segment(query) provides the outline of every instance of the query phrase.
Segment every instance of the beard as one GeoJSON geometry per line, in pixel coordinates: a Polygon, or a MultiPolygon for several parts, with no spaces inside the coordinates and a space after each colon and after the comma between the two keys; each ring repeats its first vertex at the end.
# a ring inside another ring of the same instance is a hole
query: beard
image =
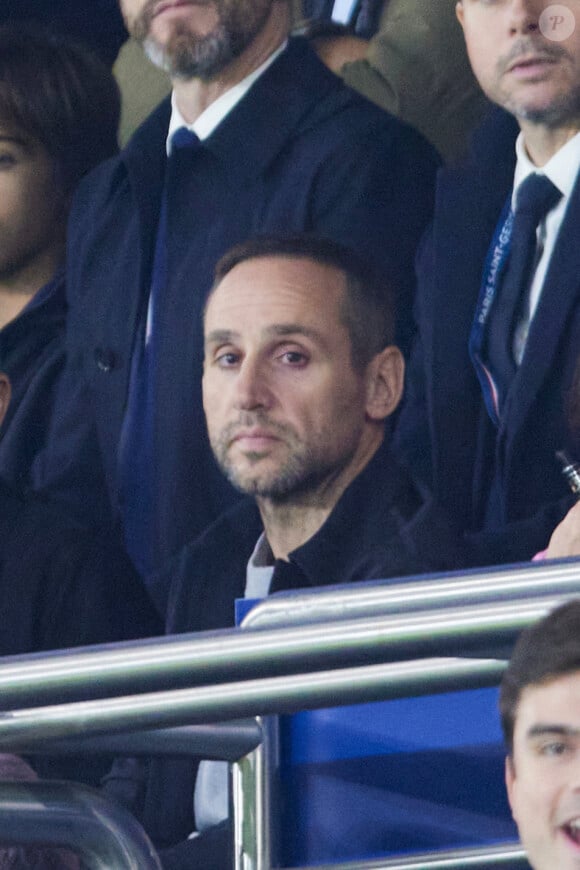
{"type": "MultiPolygon", "coordinates": [[[[498,97],[492,95],[492,99],[517,118],[536,124],[542,124],[549,128],[556,128],[577,117],[580,113],[580,83],[579,85],[565,88],[546,105],[534,106],[527,105],[525,101],[509,94],[502,94],[498,97]]],[[[522,38],[515,43],[509,53],[499,62],[497,75],[501,76],[513,62],[527,54],[537,53],[556,62],[569,58],[569,53],[560,45],[531,38],[522,38]]]]}
{"type": "Polygon", "coordinates": [[[270,421],[258,414],[227,425],[216,438],[211,438],[211,445],[219,467],[233,486],[245,495],[266,499],[278,504],[292,502],[314,493],[330,478],[335,476],[350,460],[354,451],[345,450],[344,455],[339,458],[328,456],[325,437],[321,438],[319,444],[308,444],[301,440],[291,427],[270,421]],[[232,440],[239,431],[253,425],[264,427],[287,446],[286,456],[278,465],[267,470],[261,469],[259,464],[268,457],[262,452],[245,452],[243,467],[231,459],[230,451],[232,440]]]}
{"type": "MultiPolygon", "coordinates": [[[[207,81],[213,78],[247,48],[264,26],[270,14],[271,3],[267,0],[214,0],[213,4],[218,14],[218,23],[209,33],[201,35],[193,31],[187,21],[174,21],[172,33],[164,44],[157,42],[150,32],[158,0],[148,0],[138,16],[130,25],[131,35],[142,44],[146,55],[153,64],[167,72],[174,79],[188,80],[195,78],[207,81]]],[[[200,0],[196,5],[210,5],[211,0],[200,0]]]]}

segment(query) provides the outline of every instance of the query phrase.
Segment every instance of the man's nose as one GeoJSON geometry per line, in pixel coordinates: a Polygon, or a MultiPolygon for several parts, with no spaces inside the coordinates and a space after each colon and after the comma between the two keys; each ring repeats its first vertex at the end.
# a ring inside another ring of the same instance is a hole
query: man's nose
{"type": "Polygon", "coordinates": [[[235,381],[235,402],[237,407],[242,410],[249,410],[257,408],[268,407],[271,401],[271,396],[267,374],[263,363],[256,359],[247,356],[242,363],[235,381]]]}
{"type": "Polygon", "coordinates": [[[511,0],[509,7],[509,24],[510,32],[515,35],[523,35],[539,30],[539,19],[543,11],[547,4],[544,0],[511,0]]]}

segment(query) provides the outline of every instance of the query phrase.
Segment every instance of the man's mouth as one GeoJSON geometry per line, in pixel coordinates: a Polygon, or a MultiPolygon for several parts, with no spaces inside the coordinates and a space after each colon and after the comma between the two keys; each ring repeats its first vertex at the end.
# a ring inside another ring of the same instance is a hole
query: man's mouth
{"type": "Polygon", "coordinates": [[[541,53],[532,55],[523,55],[511,61],[505,70],[509,73],[514,73],[525,77],[534,75],[543,72],[545,68],[556,63],[556,58],[548,54],[541,53]]]}
{"type": "Polygon", "coordinates": [[[580,847],[580,816],[568,821],[560,827],[568,839],[572,841],[576,846],[580,847]]]}
{"type": "Polygon", "coordinates": [[[154,7],[152,18],[155,18],[169,10],[181,7],[193,5],[192,0],[163,0],[154,7]]]}
{"type": "Polygon", "coordinates": [[[250,445],[267,444],[280,439],[272,431],[264,428],[255,428],[249,429],[239,430],[231,439],[230,443],[241,443],[244,445],[250,445]]]}

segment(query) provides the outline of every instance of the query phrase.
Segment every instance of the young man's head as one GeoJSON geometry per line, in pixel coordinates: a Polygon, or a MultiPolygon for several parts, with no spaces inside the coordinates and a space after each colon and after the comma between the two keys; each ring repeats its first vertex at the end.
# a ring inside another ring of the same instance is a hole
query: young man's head
{"type": "Polygon", "coordinates": [[[121,8],[127,28],[133,37],[142,43],[150,60],[170,74],[174,78],[186,80],[196,78],[206,81],[212,80],[227,66],[248,50],[273,16],[283,16],[289,27],[290,13],[288,0],[209,0],[205,2],[146,0],[121,0],[121,8]]]}
{"type": "Polygon", "coordinates": [[[33,27],[21,25],[0,27],[0,287],[26,293],[40,288],[34,282],[48,279],[62,257],[67,214],[71,196],[80,178],[99,162],[115,153],[120,104],[118,89],[109,70],[89,52],[66,39],[33,27]]]}
{"type": "Polygon", "coordinates": [[[307,499],[330,505],[366,464],[383,440],[385,420],[395,410],[401,396],[404,365],[400,351],[392,344],[394,332],[390,288],[351,252],[330,242],[306,237],[255,239],[233,250],[218,264],[215,283],[206,306],[203,399],[211,445],[222,470],[242,492],[281,504],[307,499]]]}
{"type": "Polygon", "coordinates": [[[536,870],[578,870],[580,866],[580,600],[575,600],[558,608],[521,635],[504,676],[500,691],[500,712],[508,753],[506,761],[506,783],[512,812],[531,866],[536,870]]]}

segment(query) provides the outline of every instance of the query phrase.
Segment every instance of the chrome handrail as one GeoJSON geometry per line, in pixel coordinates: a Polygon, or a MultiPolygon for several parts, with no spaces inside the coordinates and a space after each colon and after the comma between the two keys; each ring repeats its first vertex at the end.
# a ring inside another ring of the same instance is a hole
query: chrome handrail
{"type": "Polygon", "coordinates": [[[376,612],[405,613],[435,609],[468,606],[547,595],[580,594],[580,561],[570,560],[528,563],[475,570],[467,574],[463,572],[433,574],[428,577],[408,578],[403,582],[370,581],[340,586],[323,587],[313,590],[283,591],[267,597],[253,607],[242,622],[243,627],[250,629],[301,624],[329,620],[373,616],[376,612]]]}
{"type": "Polygon", "coordinates": [[[468,686],[488,686],[497,684],[505,665],[503,661],[491,659],[445,658],[363,666],[279,677],[268,678],[202,687],[16,710],[0,715],[0,747],[13,750],[67,736],[94,735],[132,729],[211,721],[263,713],[288,713],[300,710],[456,690],[468,686]]]}
{"type": "Polygon", "coordinates": [[[122,807],[104,798],[100,793],[81,785],[61,782],[37,781],[33,782],[0,782],[0,842],[28,846],[44,844],[68,848],[79,854],[83,860],[83,866],[96,870],[161,870],[161,864],[155,850],[145,832],[129,812],[122,807]]]}
{"type": "MultiPolygon", "coordinates": [[[[443,578],[397,585],[397,596],[410,591],[408,606],[395,602],[392,581],[370,587],[361,584],[353,594],[367,596],[364,606],[354,605],[354,599],[333,605],[331,592],[325,604],[336,612],[323,615],[324,622],[282,625],[267,629],[235,630],[187,635],[5,660],[0,666],[0,695],[5,712],[0,715],[0,745],[16,748],[43,743],[50,752],[51,740],[189,723],[205,723],[226,718],[383,699],[497,683],[505,664],[498,659],[449,658],[460,651],[476,656],[484,649],[511,642],[517,632],[558,604],[580,593],[577,565],[526,567],[534,576],[524,592],[520,573],[511,591],[502,588],[490,602],[483,586],[486,577],[494,585],[501,571],[454,576],[449,596],[459,605],[472,588],[475,602],[462,606],[441,606],[434,588],[443,578]],[[425,592],[426,608],[420,609],[420,588],[425,592]],[[45,705],[48,698],[58,698],[59,704],[45,705]],[[446,658],[426,658],[437,654],[446,658]]],[[[379,867],[411,866],[382,863],[379,867]]]]}
{"type": "Polygon", "coordinates": [[[524,851],[519,843],[507,843],[496,846],[460,849],[434,853],[424,853],[385,859],[318,865],[311,867],[296,868],[296,870],[469,870],[477,868],[505,867],[514,868],[529,868],[524,851]]]}
{"type": "MultiPolygon", "coordinates": [[[[225,723],[190,725],[168,728],[159,728],[143,731],[126,731],[91,737],[87,735],[51,740],[50,745],[50,755],[83,755],[95,753],[140,756],[163,755],[177,757],[187,757],[200,756],[207,759],[215,759],[232,762],[248,754],[262,743],[262,730],[255,718],[225,723]]],[[[25,754],[42,754],[46,752],[44,741],[18,742],[18,751],[25,754]]]]}
{"type": "Polygon", "coordinates": [[[375,608],[373,617],[341,620],[252,631],[226,630],[119,644],[49,655],[40,660],[37,656],[23,656],[0,663],[0,697],[3,710],[19,705],[40,705],[48,698],[76,700],[130,692],[159,691],[175,688],[251,678],[255,676],[297,673],[361,662],[380,662],[480,649],[486,641],[495,643],[512,641],[516,633],[562,601],[580,593],[580,581],[578,587],[559,596],[544,596],[481,605],[397,614],[375,608]]]}

